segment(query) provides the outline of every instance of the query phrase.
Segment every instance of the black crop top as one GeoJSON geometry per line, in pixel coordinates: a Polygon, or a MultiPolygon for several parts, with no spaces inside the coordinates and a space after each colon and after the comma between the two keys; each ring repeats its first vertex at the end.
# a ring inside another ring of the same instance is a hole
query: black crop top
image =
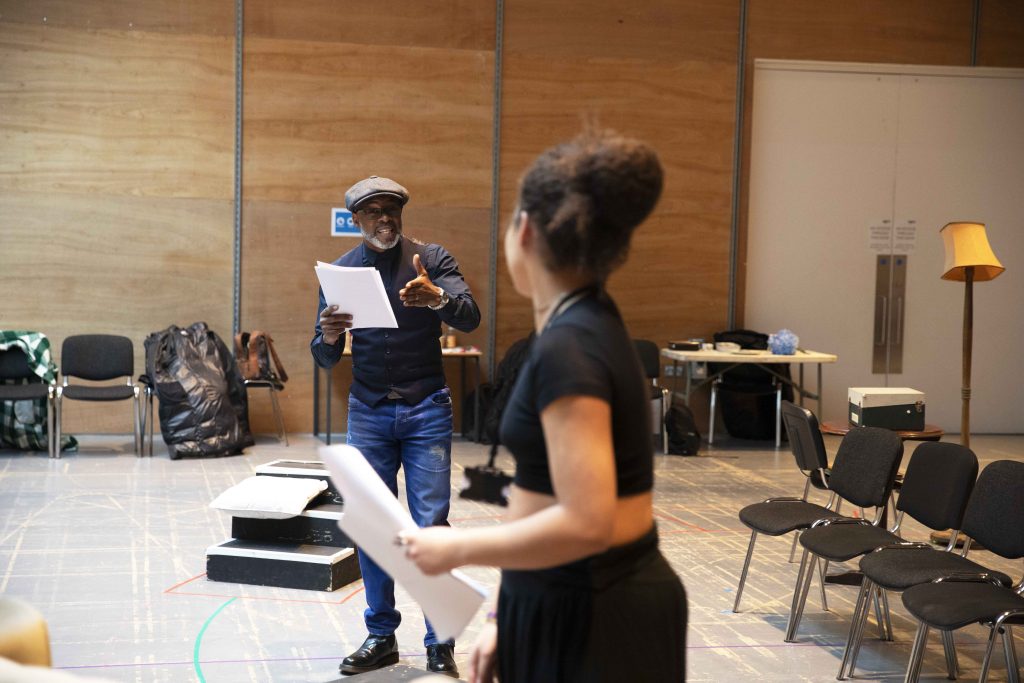
{"type": "Polygon", "coordinates": [[[546,407],[559,398],[576,395],[596,397],[610,403],[618,498],[652,490],[653,483],[653,458],[650,395],[635,349],[614,303],[605,292],[594,292],[575,303],[554,319],[544,332],[537,336],[520,372],[501,421],[499,437],[516,459],[515,483],[524,489],[551,495],[553,491],[540,415],[546,407]]]}

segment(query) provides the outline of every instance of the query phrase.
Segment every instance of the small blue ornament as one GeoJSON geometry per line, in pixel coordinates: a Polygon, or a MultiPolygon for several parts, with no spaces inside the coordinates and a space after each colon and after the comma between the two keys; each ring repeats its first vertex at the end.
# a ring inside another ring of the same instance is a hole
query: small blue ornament
{"type": "Polygon", "coordinates": [[[788,329],[782,329],[774,334],[769,335],[768,344],[772,353],[776,355],[791,355],[795,353],[799,344],[799,337],[788,329]]]}

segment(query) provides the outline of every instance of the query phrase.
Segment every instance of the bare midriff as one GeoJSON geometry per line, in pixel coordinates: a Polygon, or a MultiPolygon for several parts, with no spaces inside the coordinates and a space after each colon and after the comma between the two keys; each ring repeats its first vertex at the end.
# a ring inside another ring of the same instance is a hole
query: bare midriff
{"type": "MultiPolygon", "coordinates": [[[[653,524],[653,494],[649,491],[630,496],[618,498],[616,503],[614,524],[610,547],[625,545],[640,538],[650,531],[653,524]]],[[[508,509],[505,516],[506,521],[514,521],[536,513],[557,503],[556,496],[531,491],[512,485],[508,509]]]]}

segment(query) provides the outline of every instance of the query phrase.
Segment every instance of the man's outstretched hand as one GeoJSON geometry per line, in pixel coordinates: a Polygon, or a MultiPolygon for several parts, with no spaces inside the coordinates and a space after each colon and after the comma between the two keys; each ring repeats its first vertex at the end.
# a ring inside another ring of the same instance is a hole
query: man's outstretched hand
{"type": "Polygon", "coordinates": [[[399,296],[404,306],[415,307],[438,306],[441,302],[441,289],[433,285],[425,268],[421,262],[419,254],[414,254],[413,263],[418,274],[416,278],[406,283],[405,287],[399,292],[399,296]]]}

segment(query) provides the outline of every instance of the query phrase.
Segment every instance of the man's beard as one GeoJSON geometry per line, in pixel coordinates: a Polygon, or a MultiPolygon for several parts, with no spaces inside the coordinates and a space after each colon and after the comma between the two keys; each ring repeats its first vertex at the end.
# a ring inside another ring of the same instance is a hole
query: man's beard
{"type": "Polygon", "coordinates": [[[401,235],[400,231],[393,229],[393,238],[390,243],[385,243],[373,233],[369,232],[362,228],[360,228],[362,235],[366,241],[378,249],[386,250],[395,246],[398,242],[401,235]]]}

